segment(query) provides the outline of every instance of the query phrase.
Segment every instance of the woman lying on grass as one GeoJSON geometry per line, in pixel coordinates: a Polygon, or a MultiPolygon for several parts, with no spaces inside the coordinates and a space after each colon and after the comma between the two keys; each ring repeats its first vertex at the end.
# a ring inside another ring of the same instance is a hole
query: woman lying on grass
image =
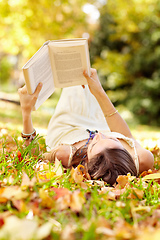
{"type": "MultiPolygon", "coordinates": [[[[46,140],[47,148],[49,152],[45,154],[46,159],[52,162],[55,160],[55,157],[61,161],[63,166],[67,168],[75,167],[79,164],[84,165],[92,180],[101,178],[109,184],[113,185],[116,181],[118,175],[125,175],[129,173],[136,176],[140,173],[153,167],[154,158],[151,152],[141,147],[139,143],[134,139],[127,124],[115,108],[106,94],[101,85],[96,70],[91,68],[91,78],[84,72],[88,85],[83,88],[80,86],[71,87],[63,89],[62,93],[54,114],[51,119],[48,128],[48,132],[46,140]]],[[[19,93],[22,111],[23,121],[23,131],[22,136],[28,144],[33,139],[36,134],[32,124],[31,113],[37,99],[38,95],[43,85],[40,83],[32,95],[27,94],[26,85],[18,91],[19,93]]]]}

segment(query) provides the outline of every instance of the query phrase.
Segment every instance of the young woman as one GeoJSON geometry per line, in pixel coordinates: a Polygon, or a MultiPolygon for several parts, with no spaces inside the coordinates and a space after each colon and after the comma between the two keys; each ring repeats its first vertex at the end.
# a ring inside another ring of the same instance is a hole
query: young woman
{"type": "MultiPolygon", "coordinates": [[[[154,158],[151,152],[141,147],[140,145],[133,137],[128,126],[113,105],[102,87],[95,69],[91,69],[91,74],[90,78],[84,71],[84,75],[86,78],[88,83],[85,87],[79,86],[71,87],[63,89],[62,93],[54,114],[51,119],[48,128],[48,133],[46,138],[47,150],[51,152],[45,153],[45,157],[49,160],[53,162],[56,156],[62,163],[64,167],[76,166],[80,163],[85,165],[87,171],[92,179],[97,179],[101,178],[106,182],[112,185],[116,182],[117,175],[123,175],[130,172],[133,175],[137,175],[140,173],[153,167],[154,158]]],[[[36,134],[32,124],[31,113],[37,99],[39,93],[43,85],[40,83],[32,95],[27,94],[26,85],[18,91],[19,93],[22,111],[23,121],[23,128],[22,137],[25,138],[28,144],[33,139],[36,134]]]]}

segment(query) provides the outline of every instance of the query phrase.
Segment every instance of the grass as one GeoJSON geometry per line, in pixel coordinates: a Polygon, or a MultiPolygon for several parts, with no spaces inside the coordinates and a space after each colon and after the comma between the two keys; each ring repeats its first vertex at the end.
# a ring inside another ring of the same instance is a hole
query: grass
{"type": "MultiPolygon", "coordinates": [[[[104,239],[139,239],[147,230],[150,235],[154,228],[154,232],[158,231],[159,221],[156,217],[156,213],[159,208],[160,187],[158,180],[144,181],[143,177],[139,178],[133,178],[130,176],[122,176],[122,179],[118,180],[118,184],[114,188],[108,186],[102,181],[94,181],[90,182],[83,177],[83,172],[72,171],[63,169],[59,162],[59,167],[62,171],[55,170],[55,164],[46,163],[41,165],[39,162],[45,149],[45,143],[43,138],[36,139],[27,148],[23,148],[23,142],[16,135],[16,130],[10,132],[9,130],[4,135],[2,130],[0,141],[1,145],[0,160],[1,158],[0,171],[0,214],[2,223],[0,229],[0,239],[12,239],[12,235],[15,234],[15,239],[24,239],[18,238],[15,232],[10,232],[7,222],[14,216],[15,225],[20,223],[21,229],[18,230],[21,235],[27,236],[27,239],[104,239]],[[24,229],[26,220],[37,226],[29,236],[24,229]],[[37,153],[33,155],[31,151],[37,144],[37,140],[41,150],[37,149],[37,153]],[[43,238],[38,234],[42,227],[42,234],[43,238]],[[154,226],[151,220],[154,216],[154,226]],[[82,176],[81,180],[78,176],[82,176]]],[[[159,174],[159,167],[156,173],[159,174]]],[[[159,160],[159,152],[157,154],[159,160]]]]}
{"type": "MultiPolygon", "coordinates": [[[[128,239],[143,240],[150,238],[154,240],[159,233],[160,219],[159,209],[160,189],[160,150],[158,146],[159,137],[159,128],[154,128],[146,126],[137,126],[135,130],[131,125],[134,135],[149,149],[155,154],[155,168],[151,171],[143,173],[143,175],[136,178],[129,175],[117,179],[117,183],[114,187],[110,187],[102,181],[88,181],[83,175],[83,173],[79,168],[71,171],[62,168],[61,163],[56,163],[42,162],[42,155],[46,148],[44,138],[40,136],[36,139],[27,147],[23,147],[22,139],[19,137],[22,129],[22,121],[20,107],[7,103],[2,103],[0,111],[0,239],[15,239],[19,240],[24,238],[29,240],[38,239],[44,239],[48,240],[53,239],[61,240],[68,239],[99,240],[103,239],[116,240],[128,239]],[[145,175],[156,173],[158,177],[150,180],[145,180],[145,175]],[[32,149],[38,144],[39,147],[36,153],[32,155],[32,149]]],[[[48,122],[54,110],[50,111],[50,107],[53,103],[52,98],[44,106],[39,109],[38,114],[33,112],[33,119],[36,128],[39,128],[41,132],[46,131],[48,122]]]]}

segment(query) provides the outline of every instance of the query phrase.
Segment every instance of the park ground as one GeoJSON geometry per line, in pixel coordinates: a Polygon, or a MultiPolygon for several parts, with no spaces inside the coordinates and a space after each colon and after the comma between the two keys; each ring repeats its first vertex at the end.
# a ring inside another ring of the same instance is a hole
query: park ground
{"type": "Polygon", "coordinates": [[[158,240],[160,235],[160,139],[160,129],[152,126],[144,126],[133,124],[130,126],[134,135],[142,145],[152,151],[155,157],[154,169],[148,171],[137,177],[131,176],[120,176],[117,180],[117,184],[113,187],[108,186],[102,180],[92,181],[86,180],[83,166],[71,171],[66,171],[58,161],[52,164],[42,161],[42,153],[45,152],[45,137],[49,120],[54,111],[55,103],[51,98],[37,113],[33,113],[33,117],[34,125],[39,134],[38,138],[29,148],[24,148],[20,133],[22,130],[22,120],[20,106],[12,103],[0,101],[0,156],[1,160],[0,165],[0,239],[12,239],[16,240],[24,239],[29,240],[44,239],[48,240],[53,239],[70,239],[97,240],[101,239],[118,240],[126,239],[145,240],[151,239],[158,240]],[[31,149],[37,145],[37,140],[40,148],[35,154],[31,154],[31,149]]]}

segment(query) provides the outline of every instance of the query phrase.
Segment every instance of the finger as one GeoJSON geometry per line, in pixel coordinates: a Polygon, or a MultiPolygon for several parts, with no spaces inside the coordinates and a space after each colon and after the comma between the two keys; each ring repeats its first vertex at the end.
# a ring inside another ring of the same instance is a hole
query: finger
{"type": "Polygon", "coordinates": [[[88,81],[90,78],[86,70],[83,72],[83,74],[88,81]]]}
{"type": "Polygon", "coordinates": [[[18,89],[18,94],[23,94],[27,93],[27,89],[25,84],[24,86],[18,89]]]}
{"type": "Polygon", "coordinates": [[[36,88],[35,92],[34,93],[34,94],[37,98],[42,88],[43,84],[41,83],[40,82],[36,88]]]}

